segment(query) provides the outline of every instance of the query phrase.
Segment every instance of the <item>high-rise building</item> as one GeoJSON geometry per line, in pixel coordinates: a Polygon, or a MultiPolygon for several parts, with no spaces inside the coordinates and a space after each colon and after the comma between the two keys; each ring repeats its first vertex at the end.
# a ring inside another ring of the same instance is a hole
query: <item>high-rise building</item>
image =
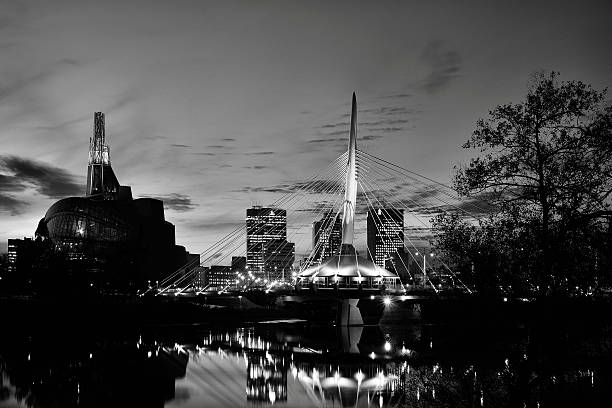
{"type": "Polygon", "coordinates": [[[384,268],[386,260],[399,249],[404,247],[404,217],[403,210],[390,208],[369,209],[367,217],[367,237],[368,257],[377,265],[384,268]]]}
{"type": "Polygon", "coordinates": [[[246,269],[247,263],[246,261],[246,257],[242,256],[232,256],[231,265],[231,270],[234,272],[244,272],[246,269]]]}
{"type": "Polygon", "coordinates": [[[255,206],[247,210],[246,222],[247,234],[247,268],[257,277],[270,280],[280,278],[290,273],[294,260],[294,254],[295,248],[293,243],[287,241],[287,217],[286,210],[274,208],[255,206]]]}
{"type": "Polygon", "coordinates": [[[230,266],[220,265],[212,265],[208,271],[208,277],[207,281],[209,285],[218,289],[223,289],[232,284],[235,280],[235,276],[232,272],[230,266]]]}
{"type": "Polygon", "coordinates": [[[339,251],[342,241],[342,220],[340,216],[333,217],[330,213],[329,215],[313,223],[312,230],[312,251],[309,260],[309,264],[313,264],[320,263],[324,260],[334,255],[339,251]]]}

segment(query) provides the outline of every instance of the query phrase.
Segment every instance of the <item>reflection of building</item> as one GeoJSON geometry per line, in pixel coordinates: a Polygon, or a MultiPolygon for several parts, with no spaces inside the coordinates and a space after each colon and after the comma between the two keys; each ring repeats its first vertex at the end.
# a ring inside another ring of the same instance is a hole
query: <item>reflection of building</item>
{"type": "Polygon", "coordinates": [[[230,266],[216,265],[212,265],[208,272],[208,284],[213,287],[219,288],[223,288],[229,285],[234,281],[235,277],[231,270],[230,266]]]}
{"type": "Polygon", "coordinates": [[[277,279],[290,272],[294,261],[294,254],[295,244],[287,241],[287,217],[286,210],[255,206],[247,210],[246,224],[247,232],[247,267],[258,277],[265,279],[277,279]]]}
{"type": "Polygon", "coordinates": [[[165,220],[163,202],[152,198],[133,199],[130,187],[120,186],[111,167],[109,148],[106,143],[104,128],[104,115],[98,111],[94,116],[94,134],[90,144],[86,195],[82,197],[71,197],[60,200],[51,206],[38,226],[37,235],[50,238],[57,253],[62,254],[69,263],[71,269],[107,273],[99,274],[89,279],[103,285],[141,286],[148,280],[155,280],[185,264],[185,249],[175,245],[174,225],[165,220]]]}
{"type": "Polygon", "coordinates": [[[368,256],[374,263],[381,267],[385,268],[385,260],[399,249],[404,247],[404,231],[403,233],[404,221],[403,210],[388,208],[378,208],[377,210],[368,210],[367,221],[367,238],[368,256]]]}
{"type": "Polygon", "coordinates": [[[252,401],[271,402],[272,404],[276,401],[287,401],[287,367],[284,358],[268,354],[267,356],[259,355],[248,355],[247,380],[247,384],[246,388],[248,401],[252,401]]]}
{"type": "Polygon", "coordinates": [[[313,248],[310,259],[312,263],[321,263],[322,259],[326,259],[336,254],[341,246],[342,238],[342,220],[340,216],[332,217],[331,214],[322,219],[314,222],[313,224],[312,237],[312,248],[313,248]]]}

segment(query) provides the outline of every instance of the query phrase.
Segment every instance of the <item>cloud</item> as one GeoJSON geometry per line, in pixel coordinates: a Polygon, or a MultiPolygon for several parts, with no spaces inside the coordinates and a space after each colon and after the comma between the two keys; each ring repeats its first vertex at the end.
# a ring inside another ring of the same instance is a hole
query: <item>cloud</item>
{"type": "Polygon", "coordinates": [[[266,169],[269,167],[267,166],[260,165],[256,165],[254,166],[243,166],[243,169],[248,169],[259,170],[266,169]]]}
{"type": "Polygon", "coordinates": [[[292,193],[300,191],[312,194],[320,194],[340,188],[343,184],[335,180],[312,180],[314,181],[303,182],[287,183],[279,184],[274,186],[254,187],[247,186],[233,192],[257,192],[280,193],[292,193]]]}
{"type": "Polygon", "coordinates": [[[462,58],[456,51],[446,50],[440,41],[436,41],[428,44],[423,51],[420,58],[427,64],[430,70],[421,87],[425,89],[428,93],[433,94],[438,92],[447,86],[451,81],[457,77],[460,71],[461,67],[462,58]]]}
{"type": "Polygon", "coordinates": [[[243,153],[246,155],[272,155],[276,153],[272,151],[262,151],[260,152],[251,152],[243,153]]]}
{"type": "Polygon", "coordinates": [[[196,152],[191,154],[194,154],[192,155],[209,156],[216,156],[216,154],[215,153],[205,152],[196,152]]]}
{"type": "Polygon", "coordinates": [[[12,216],[20,215],[24,212],[26,207],[28,206],[28,202],[18,199],[9,194],[3,193],[5,192],[0,192],[0,212],[8,212],[12,216]]]}
{"type": "Polygon", "coordinates": [[[221,139],[221,141],[225,141],[230,142],[236,141],[236,139],[232,138],[225,138],[221,139]]]}
{"type": "Polygon", "coordinates": [[[33,187],[39,194],[52,198],[62,198],[68,196],[79,195],[83,193],[85,189],[84,185],[78,182],[78,178],[65,170],[46,163],[32,160],[16,156],[0,156],[0,170],[4,173],[0,179],[0,191],[22,191],[29,187],[33,187]]]}
{"type": "Polygon", "coordinates": [[[192,202],[191,198],[188,195],[175,193],[170,194],[153,196],[145,195],[143,197],[155,198],[163,201],[164,205],[164,208],[172,210],[179,212],[184,212],[193,210],[199,205],[192,202]]]}
{"type": "Polygon", "coordinates": [[[182,148],[190,148],[193,146],[182,144],[170,144],[169,146],[173,147],[182,148]]]}
{"type": "Polygon", "coordinates": [[[412,94],[408,93],[401,93],[397,94],[394,94],[382,96],[381,98],[386,99],[400,99],[409,98],[413,96],[412,94]]]}
{"type": "Polygon", "coordinates": [[[364,141],[377,140],[383,138],[383,136],[379,135],[367,135],[360,137],[359,140],[364,141]]]}

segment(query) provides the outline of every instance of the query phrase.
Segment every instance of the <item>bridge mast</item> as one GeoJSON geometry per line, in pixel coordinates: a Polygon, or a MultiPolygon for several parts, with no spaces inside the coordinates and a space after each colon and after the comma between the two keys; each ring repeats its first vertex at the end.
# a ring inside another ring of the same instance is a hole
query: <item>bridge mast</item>
{"type": "Polygon", "coordinates": [[[345,189],[345,197],[343,207],[342,230],[342,244],[353,245],[354,231],[354,216],[356,204],[357,185],[356,166],[355,160],[356,150],[356,135],[357,119],[356,96],[353,91],[352,100],[352,104],[350,128],[350,134],[348,148],[348,158],[345,189]]]}

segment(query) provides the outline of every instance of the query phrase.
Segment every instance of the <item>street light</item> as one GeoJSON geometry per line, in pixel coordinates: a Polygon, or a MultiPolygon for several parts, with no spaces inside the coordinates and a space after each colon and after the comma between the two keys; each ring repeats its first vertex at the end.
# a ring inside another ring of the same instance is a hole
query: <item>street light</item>
{"type": "MultiPolygon", "coordinates": [[[[425,286],[427,281],[426,268],[426,255],[425,253],[421,254],[420,255],[418,251],[414,253],[416,256],[420,256],[419,255],[423,257],[423,270],[424,284],[425,286]]],[[[430,257],[434,257],[434,253],[432,251],[430,254],[430,257]]]]}

